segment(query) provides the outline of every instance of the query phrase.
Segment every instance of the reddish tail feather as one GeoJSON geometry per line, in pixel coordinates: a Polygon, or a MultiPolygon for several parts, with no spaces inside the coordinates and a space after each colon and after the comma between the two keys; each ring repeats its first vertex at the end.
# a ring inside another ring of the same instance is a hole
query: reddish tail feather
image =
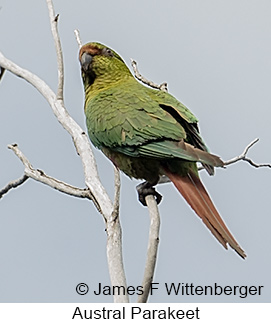
{"type": "Polygon", "coordinates": [[[201,219],[208,228],[221,244],[227,249],[227,244],[229,244],[242,258],[246,258],[246,254],[238,244],[226,226],[215,207],[210,198],[202,183],[199,178],[193,174],[189,174],[185,177],[175,174],[173,174],[166,170],[166,174],[174,184],[175,186],[192,208],[201,219]]]}

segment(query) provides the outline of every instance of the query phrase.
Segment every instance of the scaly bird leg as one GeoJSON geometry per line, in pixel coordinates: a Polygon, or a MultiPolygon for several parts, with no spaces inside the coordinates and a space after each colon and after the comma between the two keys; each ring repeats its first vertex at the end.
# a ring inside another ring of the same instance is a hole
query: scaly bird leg
{"type": "Polygon", "coordinates": [[[142,183],[136,186],[136,187],[138,194],[139,201],[145,206],[147,206],[146,203],[145,199],[147,195],[153,195],[156,200],[157,204],[159,204],[160,203],[162,199],[162,195],[159,194],[155,189],[152,184],[146,181],[142,183]]]}

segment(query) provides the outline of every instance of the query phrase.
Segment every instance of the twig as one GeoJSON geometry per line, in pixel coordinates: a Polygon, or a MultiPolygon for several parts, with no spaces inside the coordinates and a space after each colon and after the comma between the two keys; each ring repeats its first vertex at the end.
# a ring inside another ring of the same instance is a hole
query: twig
{"type": "Polygon", "coordinates": [[[4,188],[0,190],[0,199],[2,198],[4,194],[9,193],[7,192],[13,188],[16,188],[22,184],[29,178],[28,176],[24,174],[23,176],[16,180],[10,181],[4,188]]]}
{"type": "Polygon", "coordinates": [[[80,49],[82,46],[82,42],[80,37],[80,33],[78,29],[75,29],[74,32],[76,39],[77,42],[80,49]]]}
{"type": "Polygon", "coordinates": [[[47,0],[47,4],[48,8],[50,22],[51,28],[52,33],[55,44],[56,54],[57,54],[58,74],[58,83],[57,96],[57,100],[59,100],[63,101],[64,83],[64,67],[62,49],[59,35],[58,30],[58,21],[59,15],[55,15],[53,4],[51,0],[47,0]]]}
{"type": "Polygon", "coordinates": [[[153,280],[157,256],[159,240],[160,220],[159,212],[157,204],[155,198],[151,194],[146,197],[146,203],[148,207],[150,219],[149,238],[148,245],[147,256],[144,274],[142,285],[143,287],[143,294],[138,296],[138,303],[143,303],[147,302],[150,290],[151,284],[153,280]]]}
{"type": "MultiPolygon", "coordinates": [[[[254,162],[250,159],[246,157],[247,154],[250,148],[259,141],[259,138],[257,138],[251,142],[244,150],[242,154],[229,160],[225,162],[224,163],[225,166],[235,163],[242,160],[249,163],[252,166],[258,168],[263,167],[267,167],[271,168],[271,164],[258,164],[254,162]]],[[[163,83],[160,85],[158,85],[151,81],[147,79],[139,73],[137,66],[137,64],[135,60],[131,59],[131,64],[134,71],[135,76],[138,80],[151,87],[157,89],[168,92],[167,91],[167,83],[163,83]]],[[[166,177],[164,177],[159,180],[159,184],[167,183],[171,181],[166,177]]],[[[205,168],[203,167],[199,167],[198,169],[199,171],[205,168]]]]}
{"type": "MultiPolygon", "coordinates": [[[[252,166],[256,168],[265,167],[271,168],[271,164],[263,163],[265,164],[258,164],[246,157],[249,150],[249,149],[259,141],[259,138],[257,138],[255,139],[245,147],[244,151],[239,155],[227,161],[224,161],[224,166],[227,166],[235,163],[240,161],[244,161],[249,163],[252,166]]],[[[205,168],[201,166],[197,168],[200,171],[204,169],[205,168]]],[[[169,181],[163,180],[165,181],[161,181],[161,183],[165,183],[169,181]]],[[[159,182],[160,184],[160,181],[159,182]]]]}
{"type": "MultiPolygon", "coordinates": [[[[76,197],[82,198],[86,198],[92,200],[95,205],[97,209],[99,209],[99,205],[95,197],[91,193],[89,189],[83,189],[76,187],[54,178],[49,176],[45,174],[42,170],[34,169],[30,162],[22,152],[19,148],[17,144],[9,145],[8,144],[8,148],[12,150],[21,161],[25,167],[24,173],[25,173],[23,177],[19,180],[16,186],[12,186],[15,187],[21,185],[27,178],[31,178],[37,181],[47,185],[63,193],[76,197]]],[[[12,181],[8,184],[13,183],[12,181]]],[[[1,193],[0,196],[1,198],[1,193]]]]}
{"type": "Polygon", "coordinates": [[[135,77],[140,81],[145,84],[153,88],[163,91],[168,92],[167,83],[165,83],[165,82],[159,85],[149,80],[148,80],[143,76],[139,73],[137,66],[137,62],[135,60],[131,59],[131,63],[134,73],[135,77]]]}
{"type": "Polygon", "coordinates": [[[225,162],[224,163],[225,166],[235,163],[242,160],[243,161],[247,162],[254,167],[258,168],[263,167],[267,167],[271,168],[271,164],[257,164],[250,159],[246,157],[247,154],[250,148],[254,145],[259,141],[259,138],[254,139],[249,145],[246,146],[242,154],[229,160],[225,162]]]}

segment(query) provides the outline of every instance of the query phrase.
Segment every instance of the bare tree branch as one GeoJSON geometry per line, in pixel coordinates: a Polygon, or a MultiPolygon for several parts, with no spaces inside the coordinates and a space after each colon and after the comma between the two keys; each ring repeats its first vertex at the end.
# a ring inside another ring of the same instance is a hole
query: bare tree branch
{"type": "MultiPolygon", "coordinates": [[[[146,202],[149,212],[150,219],[149,236],[147,253],[147,257],[145,265],[144,275],[142,284],[143,288],[143,294],[138,296],[138,302],[143,303],[147,302],[150,290],[151,284],[152,283],[155,269],[158,250],[159,237],[160,223],[160,216],[156,199],[151,194],[146,197],[146,202]]],[[[163,83],[159,85],[147,79],[139,73],[136,61],[131,58],[131,64],[136,78],[143,83],[153,88],[166,92],[168,91],[167,87],[167,83],[163,83]]],[[[161,180],[163,184],[167,178],[166,176],[161,180]]]]}
{"type": "Polygon", "coordinates": [[[4,194],[8,193],[12,188],[16,188],[22,184],[29,178],[28,176],[24,174],[23,176],[16,180],[10,181],[4,188],[0,190],[0,199],[2,198],[4,194]]]}
{"type": "Polygon", "coordinates": [[[115,189],[114,200],[113,213],[116,218],[119,214],[120,198],[120,186],[121,188],[120,174],[119,170],[115,167],[114,168],[114,175],[115,189]]]}
{"type": "MultiPolygon", "coordinates": [[[[244,161],[249,163],[252,166],[256,168],[265,167],[271,168],[271,164],[264,163],[262,164],[258,164],[246,157],[249,150],[249,149],[259,141],[259,138],[256,138],[256,139],[246,146],[243,152],[239,155],[235,157],[224,162],[225,167],[226,166],[236,163],[240,161],[244,161]]],[[[167,176],[163,175],[159,180],[158,184],[163,184],[171,182],[169,178],[167,176]]],[[[198,171],[200,171],[204,169],[204,167],[200,166],[199,168],[198,166],[198,171]]]]}
{"type": "Polygon", "coordinates": [[[143,280],[142,284],[143,288],[143,294],[138,296],[138,303],[143,303],[147,302],[150,290],[151,284],[153,280],[156,262],[158,249],[159,239],[160,221],[160,217],[158,207],[155,198],[151,194],[146,197],[146,203],[148,207],[150,219],[149,237],[146,262],[143,280]]]}
{"type": "MultiPolygon", "coordinates": [[[[61,69],[63,65],[62,54],[57,28],[57,24],[58,16],[54,15],[53,5],[51,0],[47,0],[51,27],[57,50],[57,56],[59,73],[58,90],[56,95],[48,85],[36,75],[20,67],[8,59],[0,52],[0,59],[1,73],[5,69],[17,76],[22,78],[28,82],[37,89],[48,102],[58,121],[71,136],[77,151],[81,159],[85,178],[85,182],[90,192],[96,199],[98,209],[106,220],[108,238],[107,241],[107,253],[109,268],[109,272],[112,285],[121,285],[126,287],[126,280],[124,272],[122,257],[121,234],[121,230],[118,218],[114,220],[112,215],[113,209],[113,204],[101,182],[99,177],[96,164],[89,140],[86,134],[78,124],[71,118],[66,109],[63,102],[63,77],[64,73],[61,69]]],[[[128,295],[114,295],[114,302],[128,302],[128,295]]],[[[39,179],[47,182],[48,176],[40,175],[39,179]]],[[[31,171],[25,175],[30,176],[35,177],[31,171]]],[[[38,179],[38,174],[35,175],[38,179]]]]}
{"type": "MultiPolygon", "coordinates": [[[[110,217],[107,221],[106,229],[108,238],[107,241],[107,254],[108,264],[110,269],[111,275],[111,282],[114,287],[114,285],[122,286],[127,286],[125,275],[121,275],[122,280],[120,285],[119,284],[121,280],[115,281],[114,278],[119,276],[119,267],[118,263],[123,263],[122,250],[122,232],[120,224],[119,214],[120,196],[120,174],[118,169],[114,166],[115,188],[114,201],[114,205],[112,213],[110,217]]],[[[114,300],[116,302],[129,302],[129,298],[128,295],[120,295],[118,301],[115,297],[114,300]]]]}
{"type": "Polygon", "coordinates": [[[168,91],[167,84],[165,82],[159,85],[149,80],[148,80],[143,76],[139,73],[137,66],[137,62],[135,60],[131,59],[131,63],[134,73],[135,77],[140,81],[145,84],[153,88],[163,91],[167,92],[168,91]]]}
{"type": "MultiPolygon", "coordinates": [[[[259,138],[256,138],[250,143],[246,146],[244,150],[240,155],[233,158],[229,160],[224,162],[225,167],[226,166],[236,163],[240,161],[244,161],[249,163],[252,166],[256,168],[265,167],[271,168],[271,164],[263,163],[265,164],[258,164],[251,160],[252,159],[247,158],[247,154],[250,148],[254,145],[259,141],[259,138]]],[[[198,169],[199,171],[205,168],[203,167],[199,167],[198,169]]],[[[168,181],[164,181],[161,183],[165,183],[168,181]]]]}
{"type": "Polygon", "coordinates": [[[250,148],[254,145],[259,141],[259,138],[254,139],[249,145],[247,145],[241,155],[240,155],[229,160],[225,162],[224,163],[225,166],[235,163],[242,160],[247,162],[254,167],[258,168],[263,167],[267,167],[271,168],[271,164],[258,164],[254,162],[250,159],[246,157],[247,154],[250,148]]]}
{"type": "MultiPolygon", "coordinates": [[[[107,256],[108,264],[111,275],[111,282],[113,286],[127,286],[126,278],[124,274],[120,276],[119,269],[119,263],[123,266],[122,245],[122,233],[119,216],[120,196],[120,188],[121,184],[120,179],[120,173],[118,169],[114,166],[115,188],[114,201],[114,205],[112,213],[109,219],[107,219],[106,227],[108,239],[107,240],[107,256]],[[118,277],[118,280],[115,279],[118,277]]],[[[114,302],[129,302],[129,297],[125,294],[117,296],[119,297],[114,297],[114,302]]]]}
{"type": "Polygon", "coordinates": [[[43,95],[50,105],[56,117],[60,123],[68,132],[72,137],[78,153],[81,158],[85,175],[86,183],[93,195],[98,196],[97,201],[99,200],[99,205],[104,205],[99,207],[104,216],[110,217],[113,205],[107,193],[101,183],[98,174],[97,168],[92,150],[87,136],[80,126],[74,121],[68,113],[63,104],[59,101],[54,93],[48,85],[36,75],[20,67],[9,60],[0,52],[0,66],[1,66],[12,73],[26,80],[32,85],[43,95]]]}
{"type": "MultiPolygon", "coordinates": [[[[120,265],[123,266],[122,245],[122,232],[118,215],[117,218],[113,212],[107,222],[106,230],[107,232],[107,259],[108,263],[111,282],[112,286],[124,286],[125,290],[127,290],[127,284],[125,275],[120,272],[120,265]]],[[[122,294],[120,295],[114,295],[114,302],[123,303],[123,302],[127,303],[129,302],[129,298],[127,294],[122,294]]]]}
{"type": "Polygon", "coordinates": [[[17,144],[9,145],[8,144],[8,148],[12,150],[21,161],[25,167],[24,173],[25,173],[20,182],[15,186],[18,186],[24,182],[27,178],[31,178],[37,181],[47,185],[63,193],[76,197],[89,199],[93,201],[97,209],[99,209],[99,205],[95,198],[91,193],[89,189],[83,189],[76,187],[54,178],[49,176],[45,174],[42,170],[34,169],[30,162],[22,152],[19,148],[17,144]]]}
{"type": "Polygon", "coordinates": [[[79,50],[82,46],[82,42],[80,37],[80,33],[78,29],[75,29],[74,32],[76,39],[76,40],[78,44],[79,50]]]}
{"type": "Polygon", "coordinates": [[[62,49],[59,35],[58,30],[58,23],[59,15],[55,15],[53,4],[51,0],[47,0],[47,4],[48,8],[50,23],[52,33],[55,44],[56,54],[57,54],[58,72],[58,83],[57,96],[57,100],[59,100],[63,101],[64,83],[64,67],[62,49]]]}
{"type": "Polygon", "coordinates": [[[92,193],[92,195],[99,196],[98,202],[99,208],[103,214],[110,216],[113,205],[100,182],[93,154],[87,136],[77,123],[70,117],[64,106],[56,97],[54,93],[44,81],[34,74],[20,67],[6,58],[0,52],[0,65],[12,73],[26,80],[32,85],[43,95],[50,105],[56,117],[61,124],[69,133],[73,138],[77,150],[82,160],[86,181],[88,187],[92,193]],[[100,207],[104,202],[103,208],[100,207]]]}

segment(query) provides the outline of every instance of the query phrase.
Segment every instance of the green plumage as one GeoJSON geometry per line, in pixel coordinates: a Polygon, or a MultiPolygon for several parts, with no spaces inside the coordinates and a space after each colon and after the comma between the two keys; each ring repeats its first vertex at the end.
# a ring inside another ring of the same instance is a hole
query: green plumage
{"type": "Polygon", "coordinates": [[[198,132],[197,119],[185,106],[168,93],[148,88],[137,81],[133,76],[119,55],[105,46],[97,43],[90,43],[83,46],[80,51],[80,59],[82,66],[82,73],[85,89],[85,112],[89,136],[93,144],[104,152],[114,163],[118,167],[130,177],[141,178],[153,183],[158,181],[159,176],[164,174],[163,167],[185,176],[190,169],[196,172],[196,162],[202,162],[211,175],[213,172],[213,166],[222,165],[222,161],[217,157],[208,153],[205,145],[198,132]]]}
{"type": "Polygon", "coordinates": [[[153,186],[158,182],[161,175],[167,176],[212,233],[226,249],[228,243],[241,257],[245,258],[245,254],[225,225],[198,176],[197,162],[201,162],[211,176],[214,172],[214,166],[223,166],[222,160],[218,157],[209,153],[199,133],[196,117],[181,103],[168,93],[148,88],[136,81],[119,55],[105,46],[97,43],[89,43],[82,47],[79,54],[85,91],[85,112],[89,136],[93,144],[104,152],[107,157],[120,169],[130,177],[147,180],[138,187],[139,199],[143,205],[146,205],[145,197],[150,194],[155,196],[157,203],[161,201],[161,195],[154,190],[153,186]]]}

